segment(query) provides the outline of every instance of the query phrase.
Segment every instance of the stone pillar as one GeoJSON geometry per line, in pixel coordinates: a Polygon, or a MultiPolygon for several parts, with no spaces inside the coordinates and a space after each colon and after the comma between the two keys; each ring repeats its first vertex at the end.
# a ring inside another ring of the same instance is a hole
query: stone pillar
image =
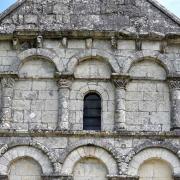
{"type": "Polygon", "coordinates": [[[107,176],[108,180],[139,180],[139,177],[135,176],[127,176],[117,175],[111,176],[113,175],[109,175],[107,176]]]}
{"type": "Polygon", "coordinates": [[[1,79],[2,91],[2,109],[1,116],[2,126],[0,127],[9,128],[10,128],[10,125],[12,121],[12,106],[13,90],[15,82],[14,78],[10,77],[5,77],[1,79]]]}
{"type": "Polygon", "coordinates": [[[126,129],[126,125],[125,122],[126,118],[125,116],[126,112],[125,107],[126,86],[129,80],[129,78],[119,77],[120,78],[115,77],[117,78],[113,79],[116,90],[115,88],[115,101],[116,99],[115,106],[115,130],[117,130],[117,131],[126,129]]]}
{"type": "Polygon", "coordinates": [[[58,125],[57,123],[58,130],[69,130],[70,126],[69,128],[69,103],[70,89],[72,84],[72,80],[74,79],[70,78],[61,78],[58,80],[59,94],[59,114],[58,125]]]}
{"type": "Polygon", "coordinates": [[[171,101],[171,129],[174,130],[180,129],[180,79],[175,79],[177,80],[169,80],[170,91],[171,101]]]}

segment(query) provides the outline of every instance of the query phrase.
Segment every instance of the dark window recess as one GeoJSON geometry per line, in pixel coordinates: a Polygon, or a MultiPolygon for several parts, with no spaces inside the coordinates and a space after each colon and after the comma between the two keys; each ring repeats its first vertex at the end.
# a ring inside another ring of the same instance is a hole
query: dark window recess
{"type": "Polygon", "coordinates": [[[83,120],[83,129],[86,130],[101,130],[101,98],[98,94],[94,93],[90,93],[86,95],[84,99],[84,103],[83,120]]]}

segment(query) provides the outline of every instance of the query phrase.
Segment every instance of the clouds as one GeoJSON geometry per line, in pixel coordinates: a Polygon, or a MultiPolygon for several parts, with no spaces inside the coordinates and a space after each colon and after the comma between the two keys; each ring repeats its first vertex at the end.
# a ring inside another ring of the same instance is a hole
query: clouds
{"type": "Polygon", "coordinates": [[[169,10],[175,14],[180,17],[180,0],[157,0],[157,1],[167,8],[169,10]]]}

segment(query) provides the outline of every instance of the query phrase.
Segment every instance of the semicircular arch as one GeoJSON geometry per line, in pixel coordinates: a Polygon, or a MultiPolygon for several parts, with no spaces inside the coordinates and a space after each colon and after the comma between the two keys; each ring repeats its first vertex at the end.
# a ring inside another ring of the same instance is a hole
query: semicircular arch
{"type": "Polygon", "coordinates": [[[180,168],[179,170],[180,165],[180,161],[177,156],[168,150],[163,148],[147,148],[149,149],[145,149],[140,152],[133,157],[128,166],[128,170],[127,174],[130,176],[138,176],[138,172],[140,167],[145,161],[153,159],[158,159],[163,160],[169,164],[172,167],[174,175],[175,174],[179,174],[180,172],[180,168]]]}
{"type": "Polygon", "coordinates": [[[81,160],[85,158],[94,158],[100,160],[106,167],[108,171],[109,175],[119,174],[118,173],[118,168],[117,164],[115,160],[112,156],[112,155],[108,153],[105,149],[95,146],[81,146],[72,151],[66,158],[62,166],[62,168],[61,173],[69,175],[73,173],[73,170],[76,164],[81,160]]]}
{"type": "Polygon", "coordinates": [[[138,52],[129,57],[125,60],[123,70],[124,73],[128,73],[133,65],[134,65],[139,62],[146,60],[153,61],[157,63],[162,66],[165,70],[167,74],[167,75],[173,72],[174,70],[173,63],[171,63],[171,62],[165,54],[160,54],[162,53],[152,51],[144,52],[140,51],[142,52],[138,52]]]}
{"type": "Polygon", "coordinates": [[[12,68],[17,70],[18,72],[20,67],[20,66],[24,63],[31,57],[41,57],[43,59],[44,57],[44,59],[49,61],[49,62],[53,63],[58,72],[62,72],[64,70],[64,66],[62,61],[60,61],[60,59],[58,55],[54,52],[50,50],[46,49],[38,48],[39,49],[31,48],[33,49],[29,49],[24,51],[19,54],[18,53],[19,62],[18,60],[15,64],[11,65],[14,66],[10,69],[12,69],[12,68]]]}
{"type": "Polygon", "coordinates": [[[72,56],[69,60],[67,65],[66,70],[71,73],[74,73],[76,67],[80,62],[91,59],[102,60],[106,61],[110,66],[112,70],[112,72],[116,72],[117,73],[121,71],[121,68],[116,58],[111,54],[107,52],[100,50],[94,49],[92,50],[88,50],[79,52],[72,56]]]}

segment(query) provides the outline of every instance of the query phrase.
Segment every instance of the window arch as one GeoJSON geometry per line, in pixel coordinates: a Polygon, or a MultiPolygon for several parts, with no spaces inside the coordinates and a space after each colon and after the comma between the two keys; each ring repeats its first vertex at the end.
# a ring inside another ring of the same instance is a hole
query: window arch
{"type": "Polygon", "coordinates": [[[101,97],[96,93],[88,93],[84,98],[84,102],[83,119],[83,130],[101,130],[101,97]]]}

